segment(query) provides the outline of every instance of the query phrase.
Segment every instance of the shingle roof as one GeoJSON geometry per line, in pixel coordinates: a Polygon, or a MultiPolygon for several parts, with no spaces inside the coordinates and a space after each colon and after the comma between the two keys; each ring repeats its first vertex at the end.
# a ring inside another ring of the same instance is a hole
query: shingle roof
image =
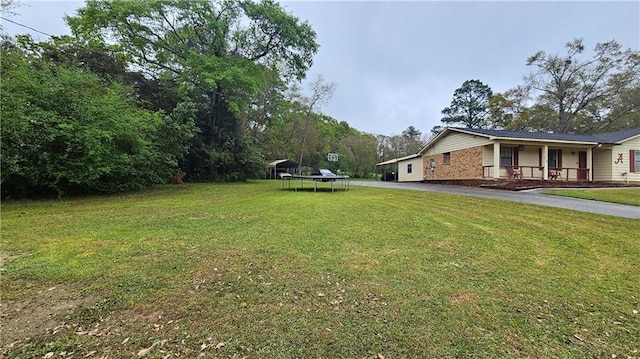
{"type": "Polygon", "coordinates": [[[582,135],[555,133],[533,132],[518,131],[479,129],[461,128],[453,127],[449,129],[470,133],[474,133],[493,137],[541,140],[569,141],[574,142],[589,142],[609,144],[618,143],[632,137],[640,135],[640,128],[592,135],[582,135]]]}
{"type": "Polygon", "coordinates": [[[452,130],[459,130],[465,132],[475,133],[494,137],[542,140],[566,141],[585,142],[592,142],[596,143],[601,141],[596,136],[590,135],[582,135],[568,134],[554,133],[534,132],[516,131],[500,130],[480,129],[458,128],[453,127],[452,130]]]}
{"type": "Polygon", "coordinates": [[[613,132],[598,134],[596,136],[599,140],[599,142],[608,144],[617,143],[626,140],[626,139],[640,135],[640,128],[633,129],[625,130],[621,131],[613,132]]]}
{"type": "Polygon", "coordinates": [[[414,154],[398,158],[396,158],[382,162],[376,164],[376,166],[382,166],[392,164],[394,164],[401,161],[415,158],[420,156],[419,152],[418,154],[414,154]]]}

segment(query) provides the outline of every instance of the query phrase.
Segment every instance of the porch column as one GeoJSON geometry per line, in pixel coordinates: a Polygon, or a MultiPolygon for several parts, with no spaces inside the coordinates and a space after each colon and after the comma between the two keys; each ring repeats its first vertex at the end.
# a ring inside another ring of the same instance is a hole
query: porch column
{"type": "Polygon", "coordinates": [[[593,148],[590,148],[586,151],[587,155],[587,159],[588,177],[587,175],[588,181],[593,181],[593,168],[592,163],[593,165],[592,158],[592,154],[593,148]]]}
{"type": "Polygon", "coordinates": [[[495,179],[499,179],[500,177],[500,143],[496,142],[495,142],[493,146],[494,146],[493,151],[493,170],[494,168],[493,174],[493,178],[495,179]]]}
{"type": "Polygon", "coordinates": [[[542,153],[543,176],[543,180],[548,180],[549,173],[548,166],[548,153],[549,147],[548,145],[544,145],[542,153]]]}

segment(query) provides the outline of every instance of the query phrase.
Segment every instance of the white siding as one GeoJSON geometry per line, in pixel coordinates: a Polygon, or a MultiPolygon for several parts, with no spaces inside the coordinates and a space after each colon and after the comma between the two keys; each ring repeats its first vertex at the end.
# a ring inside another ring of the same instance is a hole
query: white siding
{"type": "Polygon", "coordinates": [[[415,158],[407,160],[403,160],[398,162],[398,182],[423,181],[423,160],[422,156],[420,156],[415,158]],[[412,169],[412,173],[408,173],[408,165],[411,165],[412,169]]]}
{"type": "Polygon", "coordinates": [[[540,147],[537,147],[526,145],[524,150],[519,152],[518,157],[518,165],[523,167],[522,169],[524,178],[543,179],[543,171],[539,169],[540,165],[540,160],[539,156],[540,152],[540,147]]]}
{"type": "Polygon", "coordinates": [[[485,137],[455,132],[451,132],[444,137],[440,139],[430,148],[423,154],[427,155],[431,155],[455,151],[470,148],[483,146],[492,142],[489,139],[485,137]]]}
{"type": "Polygon", "coordinates": [[[620,145],[612,147],[612,181],[621,181],[640,182],[640,168],[635,168],[635,173],[630,173],[630,164],[633,159],[630,156],[630,150],[640,150],[640,136],[627,141],[620,145]],[[615,162],[618,158],[620,153],[622,153],[622,162],[616,164],[615,162]],[[626,173],[626,179],[623,173],[626,173]]]}
{"type": "Polygon", "coordinates": [[[612,166],[614,159],[612,158],[613,152],[611,148],[600,148],[598,149],[594,149],[593,154],[593,181],[611,181],[613,174],[613,170],[612,166]]]}
{"type": "MultiPolygon", "coordinates": [[[[543,173],[541,169],[540,151],[544,144],[535,142],[537,143],[524,143],[524,150],[518,152],[518,165],[522,166],[524,178],[543,179],[543,173]]],[[[559,146],[556,144],[551,144],[548,149],[562,150],[562,166],[565,170],[561,172],[564,180],[567,174],[566,168],[570,168],[569,173],[569,180],[577,180],[577,169],[579,165],[579,151],[587,152],[591,150],[589,147],[582,146],[576,147],[559,146]]],[[[483,166],[493,166],[493,145],[483,146],[483,166]]],[[[518,147],[519,143],[505,142],[500,146],[513,147],[518,147]]],[[[500,177],[507,177],[508,175],[505,168],[500,168],[500,177]]],[[[493,172],[493,168],[489,171],[485,171],[485,176],[490,176],[493,172]]],[[[592,166],[587,162],[587,169],[592,166]]]]}
{"type": "MultiPolygon", "coordinates": [[[[586,168],[591,171],[592,164],[588,162],[588,152],[591,151],[591,147],[585,146],[578,146],[568,147],[564,145],[560,146],[554,145],[549,145],[549,150],[562,150],[562,168],[561,175],[563,180],[567,180],[574,181],[578,180],[579,156],[579,152],[587,152],[587,159],[586,168]]],[[[584,174],[588,180],[588,173],[584,173],[584,174]]]]}
{"type": "Polygon", "coordinates": [[[489,166],[493,165],[494,148],[493,144],[490,144],[483,147],[483,161],[482,165],[485,166],[489,166]]]}
{"type": "MultiPolygon", "coordinates": [[[[542,178],[542,172],[538,169],[539,163],[539,147],[526,144],[524,150],[518,152],[518,166],[524,166],[523,173],[525,178],[542,178]]],[[[493,145],[483,147],[483,166],[493,166],[493,145]]],[[[500,168],[500,177],[508,177],[507,170],[504,168],[500,168]]],[[[519,144],[511,143],[504,143],[500,146],[517,147],[519,144]]],[[[493,173],[493,169],[489,172],[485,172],[485,176],[493,173]]]]}

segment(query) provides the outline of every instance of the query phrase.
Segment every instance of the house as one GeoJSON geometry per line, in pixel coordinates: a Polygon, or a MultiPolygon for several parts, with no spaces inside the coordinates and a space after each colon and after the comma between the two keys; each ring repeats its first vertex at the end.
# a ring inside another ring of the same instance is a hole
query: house
{"type": "Polygon", "coordinates": [[[615,181],[640,182],[640,128],[630,130],[608,133],[598,135],[601,141],[598,146],[593,151],[593,181],[615,181]]]}
{"type": "MultiPolygon", "coordinates": [[[[617,181],[640,182],[640,128],[622,131],[592,135],[581,135],[481,129],[455,128],[451,127],[444,130],[425,145],[418,154],[422,159],[422,180],[501,179],[513,178],[551,180],[596,181],[617,181]]],[[[414,158],[410,159],[398,159],[398,181],[416,181],[414,158]],[[411,176],[403,175],[402,167],[411,165],[411,176]]]]}

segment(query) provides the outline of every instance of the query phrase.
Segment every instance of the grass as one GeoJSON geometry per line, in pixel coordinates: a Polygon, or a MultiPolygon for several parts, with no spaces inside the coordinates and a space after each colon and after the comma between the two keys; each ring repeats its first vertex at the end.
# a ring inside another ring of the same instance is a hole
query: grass
{"type": "Polygon", "coordinates": [[[630,205],[640,206],[640,188],[616,188],[612,189],[577,189],[555,190],[545,191],[545,194],[547,194],[594,200],[608,202],[630,205]]]}
{"type": "Polygon", "coordinates": [[[242,184],[196,184],[164,186],[143,193],[63,200],[2,202],[2,299],[3,321],[25,326],[40,311],[52,311],[66,304],[76,304],[71,312],[60,312],[49,328],[34,329],[30,336],[9,341],[4,325],[3,353],[6,357],[27,358],[74,353],[76,357],[154,358],[173,357],[347,357],[352,358],[395,357],[640,357],[640,266],[640,221],[515,203],[424,192],[354,187],[347,192],[282,192],[279,181],[261,181],[242,184]],[[21,317],[14,308],[30,309],[29,315],[21,317]]]}

